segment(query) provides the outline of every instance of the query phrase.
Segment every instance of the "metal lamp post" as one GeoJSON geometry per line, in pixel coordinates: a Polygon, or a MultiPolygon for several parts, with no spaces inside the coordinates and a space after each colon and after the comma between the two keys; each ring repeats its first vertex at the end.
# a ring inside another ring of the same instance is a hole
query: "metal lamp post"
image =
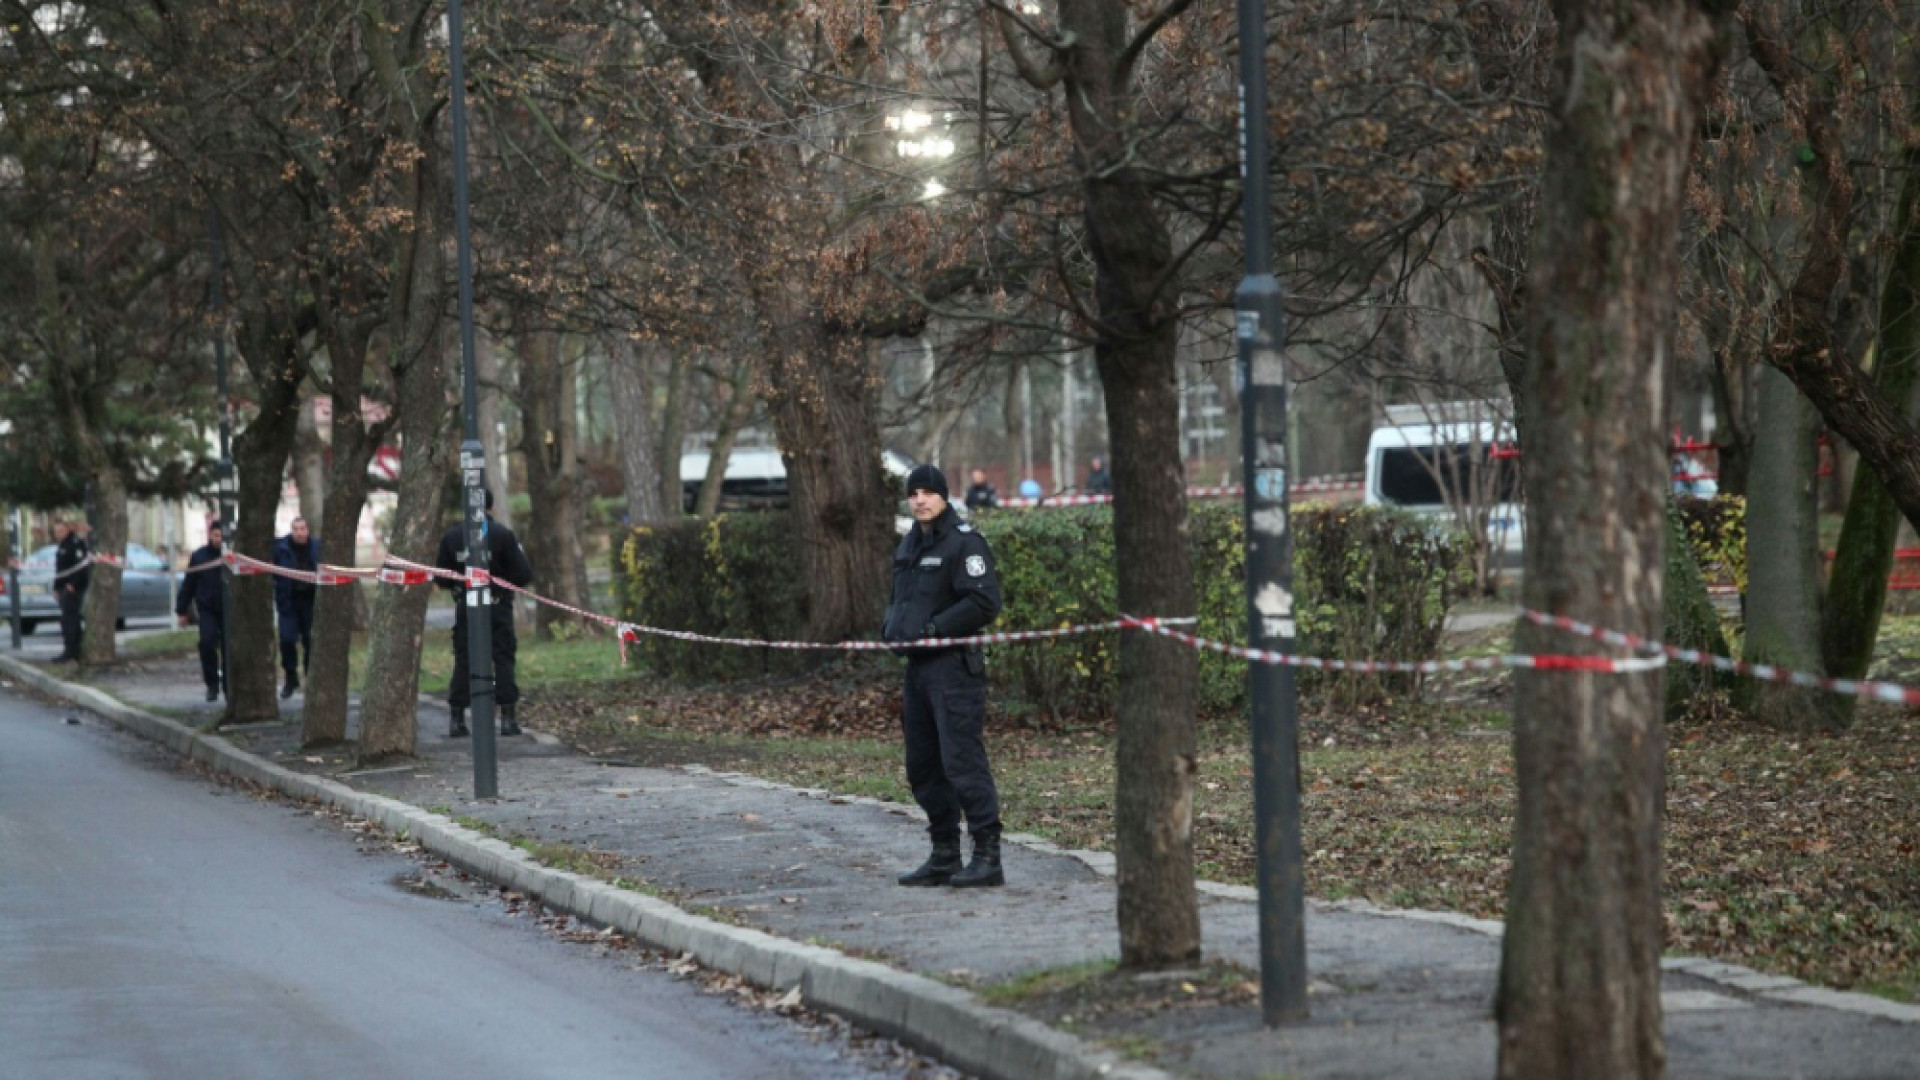
{"type": "MultiPolygon", "coordinates": [[[[235,469],[231,454],[232,418],[225,326],[220,322],[224,309],[224,266],[218,210],[209,207],[209,232],[212,261],[210,285],[210,306],[216,321],[214,346],[219,414],[217,483],[218,487],[218,517],[222,538],[222,556],[231,553],[235,543],[236,492],[235,469]]],[[[231,677],[231,629],[233,621],[232,574],[224,562],[219,571],[221,578],[221,685],[225,693],[227,713],[231,715],[233,707],[231,677]]]]}
{"type": "MultiPolygon", "coordinates": [[[[1265,60],[1265,6],[1263,0],[1238,0],[1241,83],[1242,188],[1246,268],[1236,294],[1236,332],[1242,399],[1246,587],[1250,647],[1293,654],[1296,632],[1291,580],[1293,549],[1288,510],[1287,399],[1281,293],[1271,267],[1265,60]]],[[[1255,662],[1250,670],[1262,1014],[1268,1027],[1307,1017],[1303,855],[1301,838],[1297,698],[1293,667],[1255,662]]]]}
{"type": "Polygon", "coordinates": [[[485,456],[479,433],[468,187],[468,159],[462,12],[460,0],[448,0],[448,18],[455,225],[463,394],[463,440],[460,451],[468,580],[462,599],[467,623],[475,798],[494,798],[497,794],[494,676],[491,654],[491,596],[483,575],[488,569],[485,456]]]}

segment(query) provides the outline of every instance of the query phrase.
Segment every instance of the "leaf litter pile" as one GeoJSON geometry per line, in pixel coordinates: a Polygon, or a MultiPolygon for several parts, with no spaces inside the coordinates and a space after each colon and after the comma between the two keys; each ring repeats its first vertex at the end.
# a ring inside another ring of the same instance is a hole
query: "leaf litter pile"
{"type": "MultiPolygon", "coordinates": [[[[1668,951],[1717,958],[1833,986],[1920,1001],[1920,715],[1896,706],[1862,703],[1853,728],[1838,735],[1789,735],[1723,716],[1669,727],[1665,903],[1668,951]]],[[[1505,904],[1514,794],[1507,679],[1498,673],[1457,675],[1430,683],[1418,699],[1338,707],[1303,696],[1301,730],[1304,834],[1309,894],[1501,918],[1505,904]]],[[[798,785],[911,802],[900,767],[898,671],[834,668],[815,678],[701,687],[638,680],[553,687],[522,707],[529,720],[593,755],[647,765],[703,764],[798,785]]],[[[995,695],[987,729],[1009,830],[1039,833],[1066,847],[1111,851],[1113,743],[1111,722],[1047,721],[995,695]]],[[[1194,812],[1198,870],[1210,880],[1253,882],[1251,774],[1242,717],[1203,718],[1194,812]]]]}

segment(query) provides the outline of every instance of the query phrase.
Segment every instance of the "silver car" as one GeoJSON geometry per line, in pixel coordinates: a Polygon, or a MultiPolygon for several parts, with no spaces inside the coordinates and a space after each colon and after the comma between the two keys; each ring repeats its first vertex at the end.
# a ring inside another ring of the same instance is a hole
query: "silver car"
{"type": "MultiPolygon", "coordinates": [[[[129,543],[127,547],[127,566],[121,571],[123,580],[116,628],[124,628],[128,619],[146,618],[171,619],[177,576],[158,555],[143,546],[129,543]]],[[[19,575],[22,634],[31,634],[42,621],[57,624],[59,617],[58,603],[51,589],[57,546],[47,545],[33,552],[24,563],[19,575]]],[[[0,620],[10,615],[10,601],[0,600],[0,620]]],[[[91,572],[96,575],[115,571],[96,565],[91,572]]]]}

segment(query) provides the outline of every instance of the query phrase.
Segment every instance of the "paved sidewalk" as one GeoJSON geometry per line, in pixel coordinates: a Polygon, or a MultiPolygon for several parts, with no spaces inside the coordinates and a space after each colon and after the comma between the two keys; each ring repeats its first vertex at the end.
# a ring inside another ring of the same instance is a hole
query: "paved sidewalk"
{"type": "MultiPolygon", "coordinates": [[[[364,792],[483,822],[500,835],[605,852],[614,873],[637,880],[681,907],[795,942],[825,946],[927,978],[900,982],[897,1034],[939,1050],[945,1009],[966,998],[936,985],[978,988],[1117,955],[1111,859],[1018,837],[1006,853],[1008,887],[967,892],[898,888],[892,878],[925,855],[924,826],[910,808],[694,769],[655,769],[593,761],[546,737],[500,740],[500,799],[473,801],[469,743],[445,739],[445,708],[422,706],[417,763],[355,774],[336,756],[299,750],[296,697],[291,720],[224,730],[232,744],[295,771],[328,775],[364,792]]],[[[1444,913],[1386,912],[1363,905],[1313,904],[1307,921],[1313,1018],[1299,1027],[1267,1032],[1245,1000],[1182,1003],[1173,988],[1167,1007],[1068,1019],[1056,1008],[1042,1017],[1079,1036],[1060,1043],[1085,1070],[1053,1063],[1044,1075],[1155,1075],[1150,1065],[1177,1075],[1231,1078],[1486,1078],[1495,1070],[1495,1030],[1489,1015],[1498,964],[1498,925],[1444,913]]],[[[1670,957],[1664,979],[1670,1076],[1677,1078],[1908,1078],[1920,1076],[1920,1007],[1830,991],[1728,965],[1670,957]]],[[[207,715],[191,660],[153,663],[92,677],[89,685],[188,722],[207,715]]],[[[1257,968],[1254,904],[1244,887],[1205,886],[1203,916],[1208,959],[1257,968]]],[[[1014,1080],[1036,1075],[983,1057],[961,1063],[1014,1080]]],[[[1198,972],[1143,982],[1177,987],[1198,972]]]]}

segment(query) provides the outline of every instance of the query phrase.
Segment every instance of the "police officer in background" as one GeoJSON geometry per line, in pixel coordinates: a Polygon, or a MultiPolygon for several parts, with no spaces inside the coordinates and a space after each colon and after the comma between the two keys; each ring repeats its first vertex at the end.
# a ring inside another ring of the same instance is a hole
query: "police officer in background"
{"type": "Polygon", "coordinates": [[[57,600],[62,638],[62,652],[53,662],[79,662],[81,655],[82,631],[81,609],[90,581],[91,567],[83,565],[90,555],[87,539],[66,519],[54,522],[54,536],[57,546],[53,586],[57,600]]]}
{"type": "Polygon", "coordinates": [[[993,484],[988,479],[984,469],[974,468],[971,473],[971,483],[964,496],[964,505],[970,509],[990,509],[998,506],[997,492],[993,484]]]}
{"type": "MultiPolygon", "coordinates": [[[[923,865],[898,879],[901,886],[998,886],[1005,883],[1000,854],[1001,826],[997,791],[983,743],[987,683],[982,648],[975,645],[894,650],[907,657],[903,709],[906,769],[909,786],[928,818],[933,851],[923,865]],[[959,831],[963,816],[973,840],[973,860],[962,866],[959,831]]],[[[1000,587],[988,543],[948,505],[949,487],[939,468],[924,463],[911,471],[906,482],[908,501],[915,523],[895,552],[892,595],[882,639],[896,643],[974,635],[996,617],[1002,606],[1000,587]]]]}
{"type": "MultiPolygon", "coordinates": [[[[281,699],[290,698],[301,687],[301,676],[310,666],[316,587],[314,582],[275,575],[273,579],[274,598],[278,620],[278,635],[284,678],[281,699]]],[[[321,556],[320,540],[312,536],[305,518],[295,517],[291,523],[289,535],[276,539],[273,550],[273,561],[276,566],[310,574],[319,568],[321,556]]]]}
{"type": "MultiPolygon", "coordinates": [[[[516,674],[517,640],[514,629],[512,595],[494,590],[491,605],[491,650],[500,736],[521,735],[516,716],[518,693],[516,674]]],[[[455,617],[453,635],[455,663],[448,698],[451,714],[449,738],[469,736],[465,713],[472,697],[465,583],[438,577],[436,584],[455,592],[455,617]]],[[[532,568],[513,531],[492,518],[493,494],[489,488],[485,497],[486,518],[483,528],[487,549],[485,565],[492,576],[524,589],[531,583],[532,568]]],[[[444,535],[437,552],[436,567],[465,575],[467,559],[466,523],[457,523],[444,535]]]]}
{"type": "Polygon", "coordinates": [[[223,631],[225,575],[223,564],[223,533],[218,520],[208,523],[208,543],[189,555],[189,565],[203,568],[183,574],[175,606],[181,625],[198,622],[198,650],[208,703],[219,700],[223,684],[223,631]]]}

